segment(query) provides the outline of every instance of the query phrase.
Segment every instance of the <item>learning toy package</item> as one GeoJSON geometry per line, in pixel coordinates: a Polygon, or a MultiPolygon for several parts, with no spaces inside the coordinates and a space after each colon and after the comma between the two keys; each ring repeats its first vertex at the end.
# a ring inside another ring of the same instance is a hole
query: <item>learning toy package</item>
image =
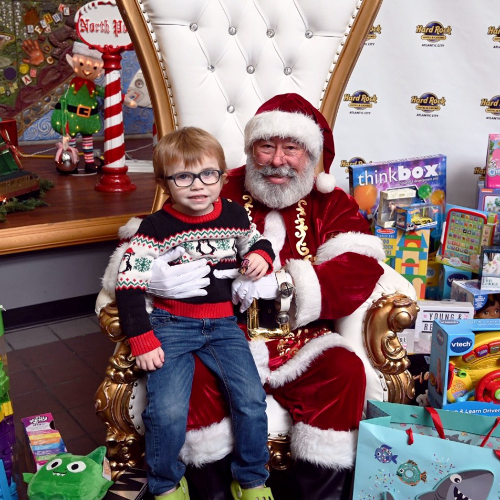
{"type": "MultiPolygon", "coordinates": [[[[424,202],[442,207],[444,212],[446,200],[446,156],[442,155],[430,156],[349,166],[349,179],[350,193],[356,200],[362,213],[370,223],[377,218],[377,211],[379,204],[380,192],[398,188],[414,188],[417,192],[418,198],[424,202]]],[[[431,238],[438,243],[441,230],[441,220],[431,234],[431,238]]],[[[437,248],[432,247],[431,252],[437,248]]]]}

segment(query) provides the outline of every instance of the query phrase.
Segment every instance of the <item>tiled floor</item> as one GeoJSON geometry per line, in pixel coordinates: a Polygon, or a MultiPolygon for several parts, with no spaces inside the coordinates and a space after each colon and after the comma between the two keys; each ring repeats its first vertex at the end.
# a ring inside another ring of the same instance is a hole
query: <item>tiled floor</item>
{"type": "Polygon", "coordinates": [[[114,344],[100,331],[96,316],[87,316],[20,330],[9,330],[7,324],[5,337],[10,385],[10,397],[13,405],[17,442],[15,452],[17,459],[14,467],[20,500],[26,500],[25,487],[19,474],[29,471],[26,461],[27,450],[23,436],[21,418],[41,413],[52,413],[57,427],[69,452],[76,454],[85,455],[101,445],[105,445],[105,427],[96,416],[94,410],[94,395],[103,378],[109,357],[113,354],[114,344]]]}

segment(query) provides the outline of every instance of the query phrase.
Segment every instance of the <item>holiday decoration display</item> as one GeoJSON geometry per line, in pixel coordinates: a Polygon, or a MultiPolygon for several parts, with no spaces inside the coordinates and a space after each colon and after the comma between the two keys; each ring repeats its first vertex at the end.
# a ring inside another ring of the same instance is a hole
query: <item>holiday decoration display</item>
{"type": "Polygon", "coordinates": [[[57,144],[56,163],[58,172],[64,174],[77,172],[78,154],[76,147],[76,136],[81,134],[85,163],[85,172],[89,173],[98,171],[94,161],[93,144],[93,135],[100,131],[101,127],[98,105],[97,96],[104,97],[104,89],[93,82],[101,75],[103,67],[101,53],[80,42],[74,42],[73,47],[73,56],[67,54],[66,58],[69,65],[73,68],[75,75],[69,87],[56,106],[51,119],[52,128],[63,136],[63,141],[57,144]]]}
{"type": "MultiPolygon", "coordinates": [[[[137,189],[126,174],[124,136],[120,74],[121,52],[132,49],[132,44],[125,25],[114,0],[99,0],[88,3],[78,10],[75,17],[77,32],[81,39],[90,47],[97,49],[102,55],[105,73],[104,132],[105,136],[104,151],[105,165],[102,170],[104,175],[96,186],[97,191],[115,192],[131,191],[137,189]]],[[[136,102],[126,97],[125,103],[135,108],[136,102]]]]}

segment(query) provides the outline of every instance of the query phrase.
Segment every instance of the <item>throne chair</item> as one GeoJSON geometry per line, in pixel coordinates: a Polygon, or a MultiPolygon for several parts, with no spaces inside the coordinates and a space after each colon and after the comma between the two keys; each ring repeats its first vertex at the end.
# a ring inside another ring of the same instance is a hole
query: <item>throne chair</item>
{"type": "MultiPolygon", "coordinates": [[[[245,164],[243,133],[245,125],[261,104],[277,94],[298,93],[318,107],[333,128],[345,87],[383,0],[277,0],[258,2],[247,0],[116,0],[133,42],[149,92],[159,138],[178,127],[197,126],[210,132],[220,141],[225,151],[228,169],[245,164]]],[[[414,288],[389,266],[382,264],[384,271],[370,298],[349,316],[336,321],[334,330],[342,335],[364,363],[367,379],[366,399],[408,403],[414,396],[413,380],[408,371],[409,361],[396,333],[411,326],[417,312],[414,288]]],[[[103,381],[96,394],[96,412],[107,428],[107,447],[114,480],[126,469],[139,465],[144,454],[142,412],[145,406],[145,377],[135,366],[127,340],[121,332],[115,303],[109,294],[101,292],[96,305],[102,330],[116,344],[103,381]]],[[[280,470],[287,469],[293,461],[289,448],[288,432],[291,424],[291,418],[272,397],[268,397],[270,468],[280,470]]],[[[152,211],[160,210],[166,196],[157,188],[152,205],[152,211]]]]}

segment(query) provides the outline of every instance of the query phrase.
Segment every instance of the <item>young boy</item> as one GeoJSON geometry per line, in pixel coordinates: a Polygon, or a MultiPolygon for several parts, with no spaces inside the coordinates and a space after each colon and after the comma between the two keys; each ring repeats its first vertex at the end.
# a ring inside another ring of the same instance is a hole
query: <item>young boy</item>
{"type": "Polygon", "coordinates": [[[262,237],[250,222],[244,208],[219,196],[227,173],[223,149],[215,138],[201,129],[188,127],[164,136],[155,147],[153,161],[156,180],[171,197],[162,209],[144,219],[133,237],[120,265],[116,295],[122,329],[127,336],[138,367],[147,371],[148,402],[144,415],[149,490],[158,498],[189,500],[184,472],[186,467],[178,458],[185,439],[187,418],[194,368],[193,353],[220,378],[230,409],[235,440],[232,468],[234,479],[231,489],[234,499],[273,498],[270,489],[264,486],[269,474],[265,467],[268,459],[265,394],[244,333],[237,325],[231,301],[231,280],[214,278],[214,271],[238,268],[238,257],[245,259],[245,275],[256,280],[272,270],[274,255],[270,242],[262,237]],[[177,263],[206,258],[211,268],[206,297],[172,300],[155,297],[153,313],[147,314],[145,299],[154,259],[178,245],[185,249],[177,263]]]}

